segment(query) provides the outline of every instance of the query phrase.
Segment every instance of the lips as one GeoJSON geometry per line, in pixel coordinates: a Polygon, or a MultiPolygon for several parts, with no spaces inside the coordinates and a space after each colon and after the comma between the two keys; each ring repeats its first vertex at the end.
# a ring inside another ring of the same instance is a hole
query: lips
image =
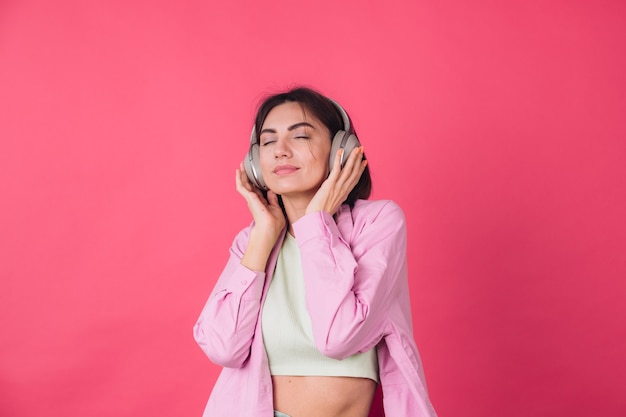
{"type": "Polygon", "coordinates": [[[293,173],[298,170],[298,168],[294,166],[286,164],[287,165],[281,165],[277,166],[274,168],[273,173],[277,175],[288,175],[293,173]]]}

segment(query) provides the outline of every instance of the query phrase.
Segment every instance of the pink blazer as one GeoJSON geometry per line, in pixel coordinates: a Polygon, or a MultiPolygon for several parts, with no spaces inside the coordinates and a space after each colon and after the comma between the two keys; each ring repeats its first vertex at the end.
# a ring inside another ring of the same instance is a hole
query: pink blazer
{"type": "MultiPolygon", "coordinates": [[[[306,303],[311,319],[315,343],[320,352],[330,357],[340,359],[378,346],[379,369],[385,415],[389,417],[435,417],[436,413],[429,399],[419,355],[413,336],[406,263],[406,231],[404,213],[394,202],[358,200],[352,209],[346,205],[342,206],[334,218],[325,212],[307,214],[292,225],[301,253],[306,292],[306,303]]],[[[204,413],[204,417],[273,417],[272,383],[261,333],[260,310],[269,286],[285,231],[271,253],[265,272],[251,271],[240,264],[251,230],[250,225],[237,235],[230,250],[230,257],[194,327],[195,340],[212,361],[224,367],[213,389],[204,413]]]]}

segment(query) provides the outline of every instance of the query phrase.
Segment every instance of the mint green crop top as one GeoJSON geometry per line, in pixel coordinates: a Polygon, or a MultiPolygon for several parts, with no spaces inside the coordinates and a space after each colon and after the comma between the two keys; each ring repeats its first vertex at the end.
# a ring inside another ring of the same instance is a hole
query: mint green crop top
{"type": "Polygon", "coordinates": [[[262,310],[261,322],[263,339],[269,362],[271,375],[312,376],[340,376],[368,378],[379,382],[377,354],[375,347],[367,352],[356,354],[342,360],[326,357],[316,349],[312,334],[312,324],[306,307],[304,282],[299,248],[294,237],[287,233],[278,257],[274,273],[262,310]]]}

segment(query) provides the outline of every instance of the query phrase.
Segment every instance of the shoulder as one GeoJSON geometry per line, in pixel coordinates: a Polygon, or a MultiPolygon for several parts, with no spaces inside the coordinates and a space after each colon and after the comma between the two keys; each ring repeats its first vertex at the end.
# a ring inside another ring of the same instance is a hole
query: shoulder
{"type": "Polygon", "coordinates": [[[398,204],[391,200],[357,200],[352,209],[346,208],[351,211],[352,217],[356,223],[357,219],[361,219],[367,221],[374,221],[380,219],[397,222],[398,221],[405,222],[405,216],[403,211],[398,204]]]}
{"type": "Polygon", "coordinates": [[[378,239],[390,235],[402,235],[406,233],[406,225],[405,216],[400,206],[393,201],[389,200],[357,200],[351,209],[348,205],[343,206],[337,217],[337,223],[347,236],[352,236],[352,240],[365,234],[371,236],[376,235],[378,239]]]}
{"type": "Polygon", "coordinates": [[[390,200],[357,200],[352,208],[348,206],[342,206],[342,210],[336,218],[336,222],[342,236],[351,248],[356,258],[375,248],[382,250],[385,259],[390,256],[402,256],[405,252],[407,229],[403,210],[394,202],[390,200]]]}

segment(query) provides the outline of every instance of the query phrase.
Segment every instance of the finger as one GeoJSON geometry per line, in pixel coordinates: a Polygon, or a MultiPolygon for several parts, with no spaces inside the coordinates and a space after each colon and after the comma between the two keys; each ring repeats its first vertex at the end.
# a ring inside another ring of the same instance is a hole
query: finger
{"type": "Polygon", "coordinates": [[[236,189],[240,192],[243,185],[241,179],[241,175],[240,168],[237,168],[235,174],[236,189]]]}
{"type": "Polygon", "coordinates": [[[336,153],[333,163],[333,166],[329,176],[329,178],[337,179],[341,173],[341,161],[344,151],[345,150],[341,149],[336,153]]]}
{"type": "Polygon", "coordinates": [[[265,204],[267,200],[263,194],[262,190],[261,190],[258,188],[251,185],[252,189],[252,192],[265,204]]]}
{"type": "Polygon", "coordinates": [[[354,177],[359,175],[360,163],[363,157],[363,147],[361,146],[354,149],[351,153],[347,161],[342,170],[342,176],[338,182],[350,184],[354,177]]]}
{"type": "Polygon", "coordinates": [[[247,188],[245,183],[242,177],[241,173],[239,169],[237,169],[236,174],[236,187],[237,191],[245,197],[249,192],[250,190],[247,188]]]}
{"type": "Polygon", "coordinates": [[[345,166],[346,176],[340,181],[342,192],[349,194],[359,181],[362,175],[367,164],[367,161],[362,161],[363,154],[363,150],[360,148],[358,157],[354,164],[349,167],[345,166]]]}
{"type": "Polygon", "coordinates": [[[355,157],[353,161],[354,165],[351,168],[351,177],[356,174],[357,178],[362,173],[365,167],[365,165],[363,165],[364,159],[364,148],[365,147],[361,146],[358,148],[358,152],[355,152],[355,157]]]}
{"type": "Polygon", "coordinates": [[[238,171],[239,172],[239,176],[240,182],[243,188],[249,192],[253,192],[256,187],[253,186],[248,177],[244,167],[243,162],[242,162],[238,171]]]}
{"type": "Polygon", "coordinates": [[[363,147],[359,146],[354,149],[353,150],[349,156],[349,157],[344,166],[344,169],[346,169],[350,171],[357,165],[359,160],[362,159],[363,152],[362,151],[363,147]]]}
{"type": "Polygon", "coordinates": [[[249,200],[255,193],[256,188],[251,184],[243,167],[243,162],[236,171],[236,189],[245,199],[249,201],[249,200]]]}
{"type": "Polygon", "coordinates": [[[353,176],[351,178],[352,182],[355,184],[351,187],[353,187],[357,184],[365,170],[366,166],[367,166],[368,162],[367,160],[362,160],[357,166],[353,172],[353,176]]]}
{"type": "Polygon", "coordinates": [[[270,206],[275,207],[280,207],[277,194],[271,191],[268,191],[267,194],[267,200],[270,206]]]}
{"type": "Polygon", "coordinates": [[[241,162],[239,172],[240,170],[240,175],[242,184],[247,188],[245,189],[251,190],[251,185],[249,179],[245,170],[244,164],[245,163],[241,162]]]}

